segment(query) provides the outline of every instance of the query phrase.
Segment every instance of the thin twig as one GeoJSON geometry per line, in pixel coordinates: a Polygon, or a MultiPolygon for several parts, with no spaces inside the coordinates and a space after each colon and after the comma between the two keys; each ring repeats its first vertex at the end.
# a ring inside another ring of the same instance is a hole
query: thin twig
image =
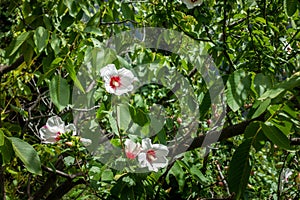
{"type": "Polygon", "coordinates": [[[279,200],[280,198],[281,194],[280,190],[281,184],[282,179],[281,181],[281,173],[283,172],[286,162],[287,158],[290,153],[289,152],[285,152],[287,153],[284,160],[283,164],[279,173],[277,187],[277,196],[279,200]]]}
{"type": "Polygon", "coordinates": [[[118,24],[122,24],[130,22],[136,24],[138,24],[138,22],[135,22],[137,21],[127,19],[127,20],[120,21],[108,22],[101,22],[100,25],[111,25],[118,24]]]}
{"type": "Polygon", "coordinates": [[[223,183],[225,186],[227,192],[230,196],[230,192],[228,184],[226,180],[225,179],[220,166],[218,161],[215,161],[218,171],[223,183]]]}
{"type": "Polygon", "coordinates": [[[57,170],[53,171],[54,170],[46,166],[42,165],[42,169],[49,172],[54,173],[62,177],[70,179],[73,179],[80,176],[83,176],[84,174],[80,172],[81,173],[73,174],[68,174],[59,170],[55,169],[57,170]]]}

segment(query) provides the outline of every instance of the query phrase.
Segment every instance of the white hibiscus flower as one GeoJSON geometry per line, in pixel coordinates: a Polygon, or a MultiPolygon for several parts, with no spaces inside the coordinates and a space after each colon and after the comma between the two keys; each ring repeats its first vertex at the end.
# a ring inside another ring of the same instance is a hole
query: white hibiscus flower
{"type": "Polygon", "coordinates": [[[167,156],[169,151],[167,147],[167,146],[160,144],[152,144],[150,139],[148,138],[142,140],[142,150],[138,155],[138,160],[140,164],[141,167],[148,167],[148,170],[157,172],[159,168],[163,168],[167,166],[168,162],[168,161],[166,157],[167,156]]]}
{"type": "Polygon", "coordinates": [[[203,1],[201,0],[182,0],[183,2],[184,3],[185,3],[188,9],[191,9],[197,6],[200,6],[201,5],[203,1]]]}
{"type": "MultiPolygon", "coordinates": [[[[71,130],[74,137],[76,134],[76,128],[74,124],[68,124],[66,127],[65,124],[60,117],[56,116],[53,116],[48,119],[46,123],[39,131],[41,139],[42,139],[42,143],[48,143],[52,144],[55,143],[60,140],[61,133],[62,134],[63,134],[67,132],[71,132],[71,130]]],[[[79,141],[85,146],[88,146],[93,142],[89,139],[80,137],[79,141]]],[[[66,142],[67,145],[72,146],[72,142],[66,142]]]]}
{"type": "Polygon", "coordinates": [[[108,92],[116,95],[120,95],[124,94],[133,90],[133,87],[132,83],[137,80],[137,79],[130,70],[123,68],[119,70],[117,70],[114,64],[109,64],[100,70],[100,74],[103,79],[105,83],[105,88],[108,92]]]}
{"type": "Polygon", "coordinates": [[[141,150],[141,145],[139,143],[135,143],[129,139],[126,139],[125,144],[125,153],[127,158],[132,160],[135,159],[140,152],[141,150]]]}
{"type": "Polygon", "coordinates": [[[54,116],[49,118],[44,126],[39,130],[40,136],[42,140],[42,143],[50,143],[52,144],[60,140],[60,135],[64,133],[72,131],[74,136],[75,134],[76,136],[76,128],[73,123],[66,126],[65,125],[65,124],[60,117],[56,116],[54,116]]]}

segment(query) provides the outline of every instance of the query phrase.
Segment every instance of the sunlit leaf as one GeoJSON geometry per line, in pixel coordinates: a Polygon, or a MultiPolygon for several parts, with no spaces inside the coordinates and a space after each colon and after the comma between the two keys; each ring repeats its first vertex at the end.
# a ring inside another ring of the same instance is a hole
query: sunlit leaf
{"type": "Polygon", "coordinates": [[[19,35],[16,39],[11,42],[8,48],[7,53],[8,56],[12,56],[20,47],[28,38],[30,36],[31,32],[23,32],[23,33],[19,35]]]}
{"type": "Polygon", "coordinates": [[[245,100],[246,100],[250,87],[251,81],[249,76],[245,71],[241,70],[237,70],[237,71],[230,75],[226,85],[227,85],[226,95],[227,99],[227,102],[230,108],[235,112],[243,105],[245,100]]]}
{"type": "Polygon", "coordinates": [[[36,46],[38,54],[39,53],[41,53],[46,46],[47,46],[49,38],[49,31],[45,29],[46,28],[39,26],[41,27],[39,27],[35,30],[34,37],[34,42],[36,46]]]}
{"type": "Polygon", "coordinates": [[[285,149],[290,149],[290,142],[288,138],[287,138],[285,134],[284,134],[274,126],[272,124],[265,122],[267,123],[262,123],[262,122],[260,123],[263,131],[267,138],[275,144],[285,149]]]}

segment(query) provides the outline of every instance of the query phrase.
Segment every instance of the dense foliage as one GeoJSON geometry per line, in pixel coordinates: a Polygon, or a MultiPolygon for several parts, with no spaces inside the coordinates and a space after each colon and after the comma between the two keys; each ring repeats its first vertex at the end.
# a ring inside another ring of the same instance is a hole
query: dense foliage
{"type": "Polygon", "coordinates": [[[300,30],[300,0],[207,0],[194,7],[190,7],[181,0],[114,1],[110,0],[0,0],[0,166],[0,196],[4,199],[219,199],[300,199],[300,68],[299,64],[300,30]],[[103,67],[115,65],[113,78],[109,81],[103,67]],[[125,83],[120,82],[119,75],[133,79],[125,83]],[[115,88],[121,84],[128,85],[117,93],[115,88]],[[51,140],[44,135],[55,133],[51,140]],[[160,154],[160,163],[154,164],[160,154]],[[166,157],[169,162],[164,164],[166,157]]]}

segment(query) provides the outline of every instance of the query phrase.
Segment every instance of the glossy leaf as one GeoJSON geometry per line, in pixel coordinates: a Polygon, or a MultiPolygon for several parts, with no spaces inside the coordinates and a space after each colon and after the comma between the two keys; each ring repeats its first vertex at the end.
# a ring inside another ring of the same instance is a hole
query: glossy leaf
{"type": "Polygon", "coordinates": [[[47,46],[49,38],[49,31],[45,29],[46,28],[39,26],[41,27],[39,27],[35,30],[34,37],[34,42],[36,46],[38,54],[39,53],[41,53],[46,46],[47,46]]]}
{"type": "Polygon", "coordinates": [[[294,15],[297,10],[297,7],[299,2],[296,0],[284,0],[284,7],[286,12],[289,17],[290,15],[290,17],[294,15]]]}
{"type": "Polygon", "coordinates": [[[26,169],[30,172],[35,174],[42,175],[42,173],[40,159],[37,153],[33,147],[31,145],[24,141],[18,138],[13,137],[9,137],[10,140],[13,148],[16,155],[25,165],[26,169]]]}
{"type": "Polygon", "coordinates": [[[31,32],[23,32],[23,33],[19,35],[16,39],[11,42],[8,48],[7,52],[8,56],[12,56],[21,46],[28,38],[30,36],[31,32]]]}
{"type": "Polygon", "coordinates": [[[290,142],[288,138],[287,138],[285,134],[284,134],[274,126],[272,124],[265,122],[267,123],[262,123],[262,122],[260,123],[263,131],[267,138],[275,144],[282,148],[286,149],[290,149],[290,142]]]}
{"type": "Polygon", "coordinates": [[[59,39],[57,35],[55,34],[57,33],[53,33],[51,37],[51,41],[50,44],[52,48],[53,49],[55,54],[57,54],[61,51],[60,47],[61,43],[61,39],[59,39]]]}
{"type": "Polygon", "coordinates": [[[294,88],[295,87],[300,85],[300,72],[298,72],[294,74],[288,79],[275,85],[272,89],[267,90],[259,99],[260,100],[264,100],[268,98],[272,98],[271,99],[275,98],[284,92],[288,90],[290,90],[294,88]]]}
{"type": "Polygon", "coordinates": [[[271,103],[271,99],[267,99],[261,103],[256,110],[252,116],[252,120],[253,119],[259,116],[266,111],[266,110],[270,104],[271,103]]]}
{"type": "Polygon", "coordinates": [[[227,85],[226,95],[227,99],[227,102],[230,108],[235,112],[243,105],[247,97],[251,82],[250,78],[245,71],[241,70],[237,70],[237,71],[230,75],[226,85],[227,85]]]}
{"type": "Polygon", "coordinates": [[[76,87],[80,90],[81,90],[81,92],[85,93],[85,92],[82,85],[77,77],[76,72],[74,68],[75,67],[69,59],[66,64],[65,66],[64,64],[64,66],[68,72],[76,87]]]}
{"type": "Polygon", "coordinates": [[[254,87],[255,91],[259,97],[260,96],[267,90],[265,89],[267,89],[271,87],[272,86],[272,82],[270,77],[268,76],[266,76],[261,73],[257,74],[256,73],[254,80],[254,87]]]}

